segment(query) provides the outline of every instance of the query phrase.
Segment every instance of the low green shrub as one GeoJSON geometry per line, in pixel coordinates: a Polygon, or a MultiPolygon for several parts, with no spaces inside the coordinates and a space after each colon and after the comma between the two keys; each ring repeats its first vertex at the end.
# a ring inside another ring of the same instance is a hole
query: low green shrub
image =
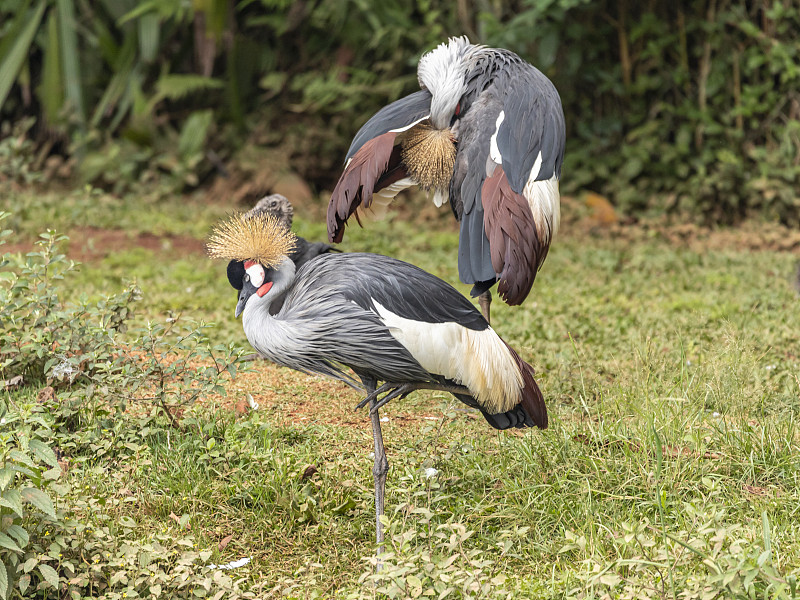
{"type": "MultiPolygon", "coordinates": [[[[223,378],[237,374],[241,352],[232,345],[211,346],[205,331],[207,325],[171,316],[161,322],[135,323],[133,309],[141,294],[135,284],[101,301],[66,302],[61,284],[77,267],[58,251],[66,237],[50,231],[41,235],[35,249],[23,256],[5,252],[0,263],[0,375],[23,383],[0,403],[0,599],[26,597],[34,593],[43,598],[119,598],[152,597],[185,598],[255,597],[241,594],[238,583],[221,571],[206,567],[211,551],[198,550],[192,535],[148,535],[145,541],[130,516],[115,517],[114,512],[125,499],[96,497],[89,486],[76,485],[66,466],[75,466],[79,481],[81,469],[106,469],[146,459],[149,447],[141,441],[153,432],[197,426],[195,418],[182,419],[184,409],[208,394],[224,394],[223,378]]],[[[0,231],[0,246],[11,236],[11,230],[0,231]]]]}

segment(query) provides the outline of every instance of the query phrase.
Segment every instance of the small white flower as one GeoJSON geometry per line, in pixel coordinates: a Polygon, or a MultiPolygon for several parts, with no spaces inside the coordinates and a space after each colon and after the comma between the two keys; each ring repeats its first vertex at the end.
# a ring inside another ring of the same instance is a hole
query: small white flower
{"type": "Polygon", "coordinates": [[[776,365],[774,364],[770,365],[768,365],[765,367],[768,371],[776,369],[776,365]]]}
{"type": "Polygon", "coordinates": [[[722,415],[718,412],[713,412],[711,417],[718,418],[722,415]]]}
{"type": "Polygon", "coordinates": [[[424,472],[425,478],[428,479],[432,478],[438,475],[439,471],[433,467],[429,467],[424,470],[424,472]]]}
{"type": "Polygon", "coordinates": [[[381,417],[380,420],[382,422],[388,422],[389,420],[389,418],[385,416],[383,417],[381,417]]]}

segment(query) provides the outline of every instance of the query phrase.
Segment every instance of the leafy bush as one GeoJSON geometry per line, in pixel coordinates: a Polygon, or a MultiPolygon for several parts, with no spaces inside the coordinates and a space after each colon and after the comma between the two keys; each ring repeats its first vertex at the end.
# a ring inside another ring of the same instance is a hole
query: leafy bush
{"type": "Polygon", "coordinates": [[[58,574],[48,562],[36,556],[37,544],[31,542],[31,513],[40,517],[39,525],[51,529],[60,522],[48,491],[61,474],[61,469],[50,445],[51,431],[48,421],[37,407],[25,412],[11,411],[5,403],[0,403],[0,597],[8,598],[16,586],[23,595],[31,584],[31,571],[36,569],[39,578],[58,588],[58,574]]]}
{"type": "MultiPolygon", "coordinates": [[[[7,253],[3,255],[0,283],[0,371],[7,377],[21,375],[25,378],[47,378],[56,383],[73,383],[77,380],[90,378],[97,369],[113,360],[117,348],[116,333],[123,331],[132,314],[132,306],[138,297],[139,291],[133,284],[124,291],[98,303],[65,303],[60,298],[58,282],[75,269],[77,265],[58,252],[58,245],[67,240],[66,236],[50,231],[41,235],[35,249],[23,258],[7,253]]],[[[0,234],[0,246],[11,234],[11,230],[3,230],[0,234]]],[[[1,222],[9,213],[0,213],[1,222]]]]}
{"type": "MultiPolygon", "coordinates": [[[[177,411],[208,393],[225,393],[219,382],[223,374],[236,375],[240,353],[232,345],[211,347],[203,330],[207,325],[189,322],[184,326],[180,318],[170,317],[165,324],[149,322],[128,332],[134,305],[141,294],[135,284],[130,284],[124,291],[94,303],[84,301],[79,304],[62,301],[57,283],[74,270],[77,265],[58,252],[58,246],[68,238],[51,231],[41,235],[36,248],[22,259],[7,252],[3,257],[0,290],[0,372],[8,378],[21,374],[23,379],[46,380],[54,386],[84,386],[92,384],[87,393],[102,388],[105,399],[115,399],[120,410],[124,410],[131,399],[162,411],[177,426],[177,411]]],[[[12,232],[4,229],[0,234],[0,246],[12,232]]],[[[8,213],[0,213],[0,220],[7,217],[8,213]]]]}
{"type": "MultiPolygon", "coordinates": [[[[168,317],[167,322],[133,326],[133,307],[140,293],[133,283],[120,293],[98,302],[63,302],[60,284],[77,266],[57,250],[66,237],[51,231],[41,235],[35,250],[23,257],[5,252],[0,265],[0,369],[4,377],[21,376],[25,384],[48,383],[35,402],[28,402],[26,389],[0,404],[0,599],[39,593],[42,597],[119,598],[149,595],[182,598],[209,596],[243,597],[236,582],[224,573],[204,567],[212,552],[196,550],[192,536],[158,535],[146,543],[138,539],[134,521],[126,516],[115,524],[105,512],[119,500],[95,498],[89,489],[70,485],[56,456],[65,451],[71,459],[123,463],[146,456],[149,448],[140,441],[151,430],[160,428],[155,417],[165,415],[170,427],[182,427],[182,411],[203,395],[224,393],[222,377],[237,374],[240,353],[232,346],[210,347],[203,325],[168,317]],[[137,418],[125,411],[135,401],[137,418]],[[87,526],[87,516],[104,526],[87,526]],[[61,500],[57,510],[52,498],[54,492],[61,500]]],[[[0,245],[12,234],[8,229],[0,232],[0,245]]],[[[0,221],[10,215],[0,212],[0,221]]]]}

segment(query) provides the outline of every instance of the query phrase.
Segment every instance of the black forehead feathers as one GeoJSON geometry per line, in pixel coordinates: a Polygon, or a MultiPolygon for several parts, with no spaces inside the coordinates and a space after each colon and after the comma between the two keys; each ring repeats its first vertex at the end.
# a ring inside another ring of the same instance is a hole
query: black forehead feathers
{"type": "Polygon", "coordinates": [[[231,260],[227,266],[227,276],[230,283],[233,288],[240,290],[243,288],[243,280],[245,273],[244,261],[231,260]]]}

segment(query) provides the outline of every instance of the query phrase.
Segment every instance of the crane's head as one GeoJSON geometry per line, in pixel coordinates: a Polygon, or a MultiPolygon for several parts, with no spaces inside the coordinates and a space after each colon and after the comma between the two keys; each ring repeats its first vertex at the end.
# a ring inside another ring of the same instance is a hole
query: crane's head
{"type": "Polygon", "coordinates": [[[422,56],[418,64],[418,79],[421,87],[432,93],[430,120],[435,128],[442,129],[448,128],[453,118],[457,115],[459,102],[466,89],[465,79],[468,68],[468,56],[478,47],[470,43],[466,36],[452,38],[422,56]]]}
{"type": "Polygon", "coordinates": [[[246,216],[252,216],[262,213],[271,215],[277,219],[285,228],[291,229],[293,218],[293,207],[289,200],[284,196],[280,194],[271,194],[260,199],[256,205],[251,210],[246,213],[246,216]]]}
{"type": "Polygon", "coordinates": [[[243,261],[231,260],[228,265],[227,273],[230,284],[238,291],[238,299],[235,311],[235,317],[239,317],[244,311],[246,306],[254,306],[262,304],[269,304],[284,291],[294,277],[295,271],[295,265],[287,256],[276,267],[267,267],[253,260],[243,261]]]}
{"type": "Polygon", "coordinates": [[[296,244],[296,236],[271,215],[263,212],[252,214],[236,214],[216,226],[207,242],[207,249],[210,257],[230,259],[227,271],[229,282],[239,293],[235,316],[237,317],[243,312],[250,299],[254,297],[268,302],[285,288],[294,276],[294,264],[288,256],[296,244]]]}

